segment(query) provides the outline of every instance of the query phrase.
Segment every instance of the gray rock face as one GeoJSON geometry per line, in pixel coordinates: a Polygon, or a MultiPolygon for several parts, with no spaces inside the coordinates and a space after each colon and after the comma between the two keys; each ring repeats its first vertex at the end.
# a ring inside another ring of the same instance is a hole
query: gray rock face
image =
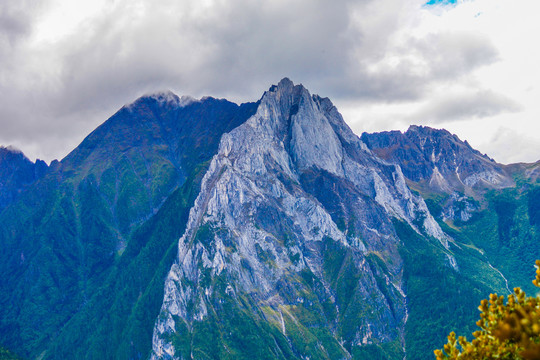
{"type": "MultiPolygon", "coordinates": [[[[447,249],[449,240],[431,216],[424,201],[410,192],[400,167],[378,158],[354,135],[330,101],[310,94],[304,87],[285,79],[265,93],[255,114],[243,124],[222,137],[219,147],[203,180],[200,193],[190,214],[186,231],[179,241],[177,258],[166,279],[163,305],[154,329],[152,359],[197,358],[211,351],[198,345],[196,341],[205,325],[215,328],[215,354],[242,352],[234,338],[235,327],[221,330],[220,324],[247,318],[242,324],[257,327],[258,336],[242,338],[244,348],[254,345],[277,358],[304,358],[316,356],[350,358],[353,350],[368,345],[378,345],[394,358],[403,358],[404,328],[407,318],[406,296],[402,276],[403,264],[398,251],[400,242],[392,224],[394,217],[406,223],[418,232],[438,240],[447,249]],[[307,339],[311,337],[318,339],[313,346],[307,339]],[[272,341],[266,341],[265,334],[271,334],[272,341]]],[[[448,263],[456,264],[449,252],[448,263]]]]}
{"type": "Polygon", "coordinates": [[[372,151],[382,158],[400,165],[406,178],[414,182],[420,183],[435,191],[449,193],[456,191],[471,196],[478,190],[491,189],[497,189],[514,186],[513,179],[504,166],[475,150],[466,142],[462,142],[458,137],[445,130],[438,130],[427,127],[417,126],[412,126],[404,133],[393,131],[370,134],[366,133],[362,134],[362,139],[372,151]]]}
{"type": "Polygon", "coordinates": [[[473,213],[479,209],[478,203],[471,199],[460,195],[454,192],[451,195],[443,205],[442,219],[445,221],[450,220],[454,221],[458,220],[462,222],[465,222],[471,219],[473,213]]]}

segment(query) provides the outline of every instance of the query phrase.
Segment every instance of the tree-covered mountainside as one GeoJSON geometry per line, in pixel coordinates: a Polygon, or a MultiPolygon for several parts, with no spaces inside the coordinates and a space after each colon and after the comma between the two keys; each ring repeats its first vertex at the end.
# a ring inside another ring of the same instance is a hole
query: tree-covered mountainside
{"type": "MultiPolygon", "coordinates": [[[[46,172],[23,185],[0,216],[0,346],[27,358],[54,359],[252,359],[427,359],[444,343],[449,332],[472,333],[479,302],[491,292],[504,294],[517,285],[530,292],[534,268],[525,266],[540,256],[540,188],[537,164],[500,165],[446,131],[413,126],[407,133],[391,132],[355,136],[329,99],[310,94],[304,87],[285,79],[265,92],[259,102],[236,105],[225,100],[180,98],[170,92],[145,96],[119,110],[60,162],[53,162],[46,172]]],[[[0,173],[0,182],[11,173],[0,173]]]]}
{"type": "MultiPolygon", "coordinates": [[[[144,337],[137,327],[140,316],[156,317],[160,304],[154,306],[154,315],[144,302],[152,302],[153,291],[162,292],[161,279],[169,264],[175,251],[174,242],[182,228],[182,220],[188,211],[206,162],[215,154],[221,134],[232,129],[244,121],[254,112],[256,104],[237,105],[226,101],[209,98],[198,101],[182,101],[171,94],[159,94],[142,98],[123,108],[84,140],[81,145],[59,163],[53,163],[47,175],[27,189],[18,200],[0,214],[0,267],[3,275],[0,281],[0,343],[22,355],[61,358],[108,357],[113,346],[103,339],[121,340],[124,332],[144,337]],[[160,209],[165,206],[169,211],[165,217],[160,209]],[[85,354],[75,356],[79,350],[85,354]],[[160,236],[151,233],[161,231],[160,236]]],[[[151,339],[150,329],[145,339],[147,346],[151,339]]]]}

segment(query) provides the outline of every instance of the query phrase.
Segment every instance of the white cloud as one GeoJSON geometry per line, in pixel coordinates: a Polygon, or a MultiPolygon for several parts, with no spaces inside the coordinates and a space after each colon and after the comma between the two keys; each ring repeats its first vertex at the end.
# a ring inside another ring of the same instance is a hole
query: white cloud
{"type": "Polygon", "coordinates": [[[463,121],[473,121],[482,118],[486,118],[493,117],[502,113],[514,112],[518,112],[522,110],[522,106],[515,101],[503,95],[495,93],[490,90],[477,90],[471,92],[468,88],[457,92],[448,92],[432,97],[409,118],[409,122],[437,124],[444,122],[463,121]]]}
{"type": "Polygon", "coordinates": [[[524,161],[523,159],[540,159],[540,143],[538,139],[526,133],[521,132],[505,127],[500,127],[491,138],[482,145],[482,148],[495,159],[505,159],[503,163],[534,162],[534,160],[530,160],[524,161]]]}

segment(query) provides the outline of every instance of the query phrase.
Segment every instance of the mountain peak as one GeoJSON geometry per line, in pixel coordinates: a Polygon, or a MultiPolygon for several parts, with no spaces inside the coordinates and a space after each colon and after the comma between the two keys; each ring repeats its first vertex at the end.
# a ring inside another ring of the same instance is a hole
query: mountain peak
{"type": "Polygon", "coordinates": [[[24,156],[26,159],[26,157],[22,151],[12,145],[8,145],[7,147],[2,145],[0,145],[0,153],[5,153],[3,154],[9,153],[16,154],[20,154],[24,156]]]}
{"type": "Polygon", "coordinates": [[[284,77],[283,80],[282,78],[278,84],[278,87],[290,87],[294,86],[294,84],[288,77],[284,77]]]}
{"type": "Polygon", "coordinates": [[[435,134],[435,133],[448,135],[452,135],[451,133],[444,129],[436,129],[428,126],[418,125],[410,125],[407,131],[408,132],[412,132],[424,134],[435,134]]]}
{"type": "Polygon", "coordinates": [[[152,93],[143,95],[143,97],[154,99],[160,102],[173,103],[178,104],[180,101],[180,99],[176,94],[169,90],[165,90],[163,91],[159,91],[152,93]]]}
{"type": "Polygon", "coordinates": [[[294,84],[289,78],[285,77],[279,81],[277,85],[272,85],[269,90],[271,92],[275,92],[279,90],[280,89],[289,89],[294,87],[294,84]]]}
{"type": "Polygon", "coordinates": [[[284,78],[277,85],[273,85],[263,96],[256,116],[251,121],[253,127],[258,129],[260,136],[278,139],[286,144],[296,165],[301,169],[316,167],[326,170],[331,173],[342,174],[341,163],[341,144],[332,124],[337,121],[332,119],[328,112],[334,108],[318,96],[312,96],[302,84],[295,85],[289,78],[284,78]]]}
{"type": "Polygon", "coordinates": [[[472,148],[468,143],[461,140],[458,136],[443,129],[439,130],[425,126],[411,125],[405,133],[395,131],[370,134],[362,133],[362,139],[372,151],[386,160],[400,165],[405,176],[413,181],[426,183],[428,187],[437,191],[449,192],[458,191],[472,194],[474,189],[504,188],[513,185],[513,181],[499,164],[487,156],[472,148]]]}
{"type": "Polygon", "coordinates": [[[205,97],[200,100],[188,95],[184,95],[180,97],[173,92],[169,90],[162,90],[164,91],[159,91],[147,93],[141,96],[134,101],[129,103],[124,106],[125,109],[131,110],[143,104],[150,102],[155,102],[161,105],[165,105],[175,107],[184,107],[194,103],[199,102],[205,100],[205,97]]]}
{"type": "Polygon", "coordinates": [[[304,92],[308,92],[309,93],[307,89],[301,84],[294,85],[296,84],[288,78],[286,77],[279,81],[277,85],[273,85],[269,88],[269,92],[271,93],[290,94],[297,95],[304,92]]]}

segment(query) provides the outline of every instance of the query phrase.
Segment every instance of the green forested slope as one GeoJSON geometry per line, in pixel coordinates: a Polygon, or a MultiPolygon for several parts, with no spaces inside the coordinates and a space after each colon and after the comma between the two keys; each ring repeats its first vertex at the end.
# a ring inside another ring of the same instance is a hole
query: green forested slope
{"type": "MultiPolygon", "coordinates": [[[[535,289],[531,282],[536,270],[532,265],[540,256],[540,236],[535,218],[540,207],[540,187],[532,182],[522,181],[516,187],[489,191],[483,198],[483,207],[479,210],[467,221],[450,221],[446,223],[439,217],[440,226],[456,241],[450,247],[454,254],[460,269],[455,273],[437,265],[431,255],[423,256],[426,252],[413,243],[415,235],[409,231],[410,236],[402,233],[401,238],[405,241],[404,258],[406,262],[405,273],[407,279],[411,314],[407,326],[408,330],[406,334],[409,338],[408,359],[421,359],[432,350],[434,342],[441,347],[446,341],[446,336],[452,331],[470,337],[473,331],[479,330],[475,324],[478,317],[477,308],[481,300],[487,298],[491,292],[506,296],[515,287],[520,287],[528,293],[536,293],[535,289]]],[[[441,208],[437,205],[445,202],[439,195],[438,202],[428,201],[433,214],[440,215],[441,208]]]]}
{"type": "Polygon", "coordinates": [[[257,104],[237,105],[226,101],[209,98],[182,106],[174,100],[151,96],[142,98],[122,109],[91,134],[61,162],[53,162],[47,175],[38,181],[0,214],[0,343],[27,357],[84,358],[113,358],[119,345],[125,357],[137,358],[150,348],[152,320],[162,300],[163,280],[175,254],[174,241],[178,238],[208,161],[216,151],[222,134],[234,128],[251,116],[257,104]]]}

